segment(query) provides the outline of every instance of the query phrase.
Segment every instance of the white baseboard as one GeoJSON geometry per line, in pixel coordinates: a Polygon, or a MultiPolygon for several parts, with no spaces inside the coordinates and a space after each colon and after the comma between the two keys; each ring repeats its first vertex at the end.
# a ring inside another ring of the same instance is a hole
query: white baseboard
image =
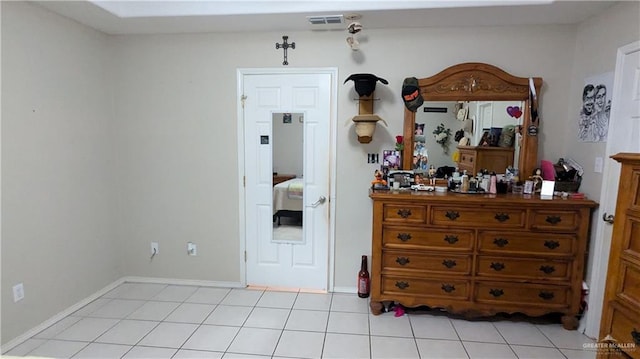
{"type": "Polygon", "coordinates": [[[129,276],[127,277],[123,277],[123,282],[140,283],[151,283],[173,285],[198,286],[207,287],[214,287],[237,288],[242,288],[246,287],[239,282],[215,281],[198,280],[182,279],[164,278],[150,277],[145,277],[129,276]]]}
{"type": "Polygon", "coordinates": [[[356,294],[357,292],[357,288],[355,287],[334,287],[333,290],[334,293],[351,293],[356,294]]]}
{"type": "Polygon", "coordinates": [[[91,295],[55,315],[21,335],[15,338],[2,347],[2,355],[25,341],[64,318],[68,316],[105,294],[114,289],[121,284],[125,282],[124,278],[120,278],[91,295]]]}
{"type": "Polygon", "coordinates": [[[89,296],[55,315],[21,335],[8,342],[7,344],[2,346],[1,353],[4,354],[25,341],[64,318],[68,316],[122,284],[127,282],[132,283],[152,283],[172,285],[198,286],[205,287],[245,288],[246,287],[239,282],[213,281],[196,280],[148,277],[126,276],[115,281],[89,296]]]}

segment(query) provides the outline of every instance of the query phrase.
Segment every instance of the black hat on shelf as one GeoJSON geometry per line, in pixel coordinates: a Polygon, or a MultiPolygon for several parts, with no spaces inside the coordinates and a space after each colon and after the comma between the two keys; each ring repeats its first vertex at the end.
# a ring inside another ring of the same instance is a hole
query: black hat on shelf
{"type": "Polygon", "coordinates": [[[416,112],[419,107],[423,104],[424,100],[421,93],[417,78],[413,77],[409,77],[404,79],[402,89],[402,97],[406,107],[412,112],[416,112]]]}
{"type": "Polygon", "coordinates": [[[355,89],[359,96],[371,96],[375,90],[376,82],[379,81],[387,86],[388,81],[373,74],[361,73],[359,74],[353,74],[348,77],[344,82],[345,83],[350,80],[353,80],[354,82],[355,89]]]}

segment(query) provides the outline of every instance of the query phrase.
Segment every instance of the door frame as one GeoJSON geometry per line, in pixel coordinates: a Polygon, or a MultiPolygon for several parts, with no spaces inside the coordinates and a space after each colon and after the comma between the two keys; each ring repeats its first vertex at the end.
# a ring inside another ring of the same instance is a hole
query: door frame
{"type": "MultiPolygon", "coordinates": [[[[591,267],[592,272],[589,293],[589,307],[585,314],[585,335],[600,340],[599,335],[608,267],[610,250],[612,238],[605,236],[605,227],[610,225],[601,220],[603,212],[615,213],[615,201],[614,208],[605,208],[609,203],[617,197],[618,188],[609,186],[613,178],[617,184],[621,165],[607,157],[605,159],[600,198],[600,206],[593,219],[595,226],[595,232],[593,253],[595,253],[591,267]]],[[[612,98],[618,100],[624,98],[621,94],[622,70],[624,56],[640,49],[640,41],[636,41],[618,48],[617,53],[613,87],[612,98]]],[[[605,152],[606,156],[614,155],[612,148],[612,131],[609,130],[605,152]]],[[[617,110],[612,104],[609,122],[609,129],[615,124],[617,110]]]]}
{"type": "Polygon", "coordinates": [[[246,269],[246,234],[245,230],[246,218],[245,198],[246,194],[244,177],[245,171],[244,111],[243,109],[244,81],[244,75],[287,75],[310,74],[331,74],[330,98],[329,159],[329,192],[327,196],[329,200],[328,239],[327,255],[328,261],[328,284],[328,291],[332,292],[334,288],[335,262],[335,205],[337,159],[337,117],[338,112],[337,101],[338,67],[324,67],[322,68],[237,68],[237,120],[238,162],[239,214],[239,257],[241,285],[247,286],[246,269]]]}

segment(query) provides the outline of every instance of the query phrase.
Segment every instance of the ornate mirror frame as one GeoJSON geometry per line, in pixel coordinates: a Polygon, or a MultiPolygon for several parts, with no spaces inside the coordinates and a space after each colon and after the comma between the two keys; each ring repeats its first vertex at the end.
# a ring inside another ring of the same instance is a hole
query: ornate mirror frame
{"type": "MultiPolygon", "coordinates": [[[[520,155],[518,161],[518,167],[522,178],[526,178],[531,175],[537,166],[538,136],[538,120],[537,111],[542,78],[538,77],[532,78],[536,96],[530,96],[530,82],[528,77],[516,77],[495,66],[483,63],[463,63],[450,67],[431,77],[417,79],[424,101],[524,101],[522,131],[522,137],[520,141],[520,155]]],[[[403,168],[408,169],[412,168],[415,121],[416,113],[404,107],[404,126],[403,133],[405,140],[405,145],[402,156],[403,168]]]]}

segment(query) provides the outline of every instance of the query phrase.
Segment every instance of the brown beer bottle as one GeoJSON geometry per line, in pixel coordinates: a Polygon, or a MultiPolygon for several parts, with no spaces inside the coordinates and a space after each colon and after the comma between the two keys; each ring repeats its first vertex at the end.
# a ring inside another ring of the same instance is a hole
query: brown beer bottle
{"type": "Polygon", "coordinates": [[[358,296],[361,298],[368,298],[370,293],[370,279],[368,269],[367,260],[367,256],[363,254],[361,262],[361,268],[358,274],[358,296]]]}

